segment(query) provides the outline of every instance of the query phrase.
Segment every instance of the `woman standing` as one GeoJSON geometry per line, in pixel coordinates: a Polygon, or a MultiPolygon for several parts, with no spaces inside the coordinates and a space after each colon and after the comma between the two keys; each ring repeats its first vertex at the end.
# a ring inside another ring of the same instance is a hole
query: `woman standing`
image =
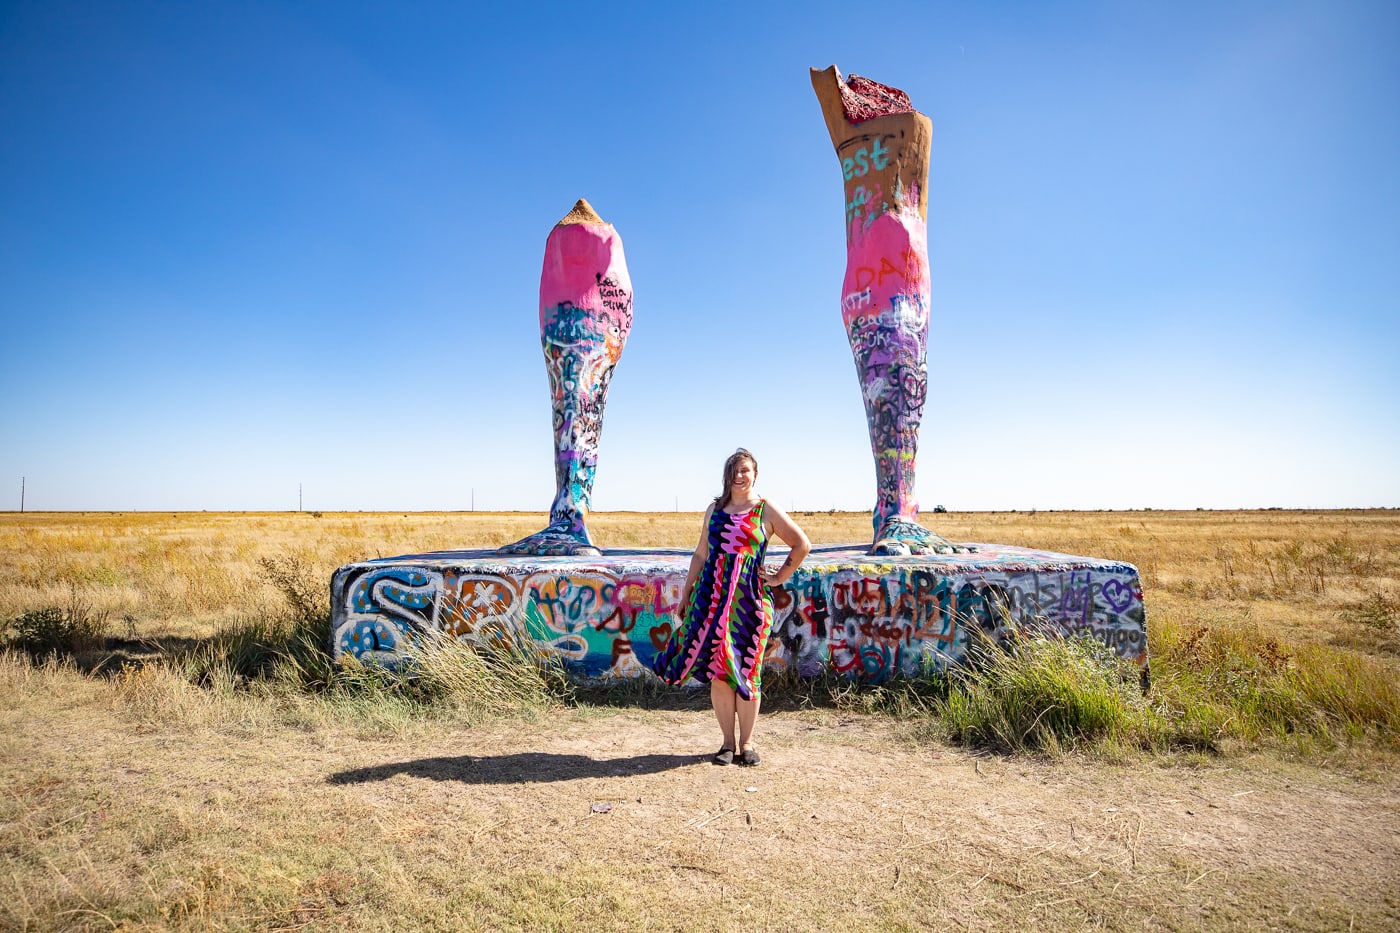
{"type": "Polygon", "coordinates": [[[706,512],[701,538],[691,560],[680,604],[681,624],[655,660],[655,670],[664,681],[677,686],[690,677],[710,684],[712,704],[722,732],[723,744],[712,760],[716,764],[759,765],[760,757],[751,742],[760,703],[763,658],[773,616],[773,603],[768,588],[784,585],[811,551],[808,537],[781,509],[758,496],[754,489],[758,471],[754,456],[741,447],[724,462],[722,491],[706,512]],[[788,558],[775,572],[765,568],[763,563],[768,540],[775,534],[791,548],[788,558]]]}

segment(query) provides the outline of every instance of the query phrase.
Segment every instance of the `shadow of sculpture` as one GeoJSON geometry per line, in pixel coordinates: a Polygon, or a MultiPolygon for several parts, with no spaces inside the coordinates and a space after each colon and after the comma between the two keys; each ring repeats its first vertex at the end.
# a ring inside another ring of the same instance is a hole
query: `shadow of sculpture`
{"type": "Polygon", "coordinates": [[[387,780],[399,775],[445,781],[484,785],[558,782],[590,778],[623,777],[656,773],[704,763],[708,760],[706,755],[678,755],[650,754],[608,759],[595,759],[583,755],[536,752],[525,752],[505,755],[434,757],[346,770],[328,776],[327,783],[338,785],[356,784],[387,780]]]}

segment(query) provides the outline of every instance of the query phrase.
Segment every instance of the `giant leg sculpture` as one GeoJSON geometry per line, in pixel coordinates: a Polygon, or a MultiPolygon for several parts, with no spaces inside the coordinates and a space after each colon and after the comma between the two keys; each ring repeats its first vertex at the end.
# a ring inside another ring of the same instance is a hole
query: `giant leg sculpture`
{"type": "Polygon", "coordinates": [[[927,208],[926,186],[932,125],[927,117],[914,110],[905,92],[853,75],[846,80],[834,66],[824,70],[812,69],[811,76],[844,177],[848,260],[843,287],[842,315],[861,383],[877,477],[877,502],[873,512],[874,539],[869,554],[894,556],[971,550],[965,546],[954,545],[918,524],[915,471],[918,437],[927,389],[927,341],[930,291],[926,240],[927,208]]]}
{"type": "Polygon", "coordinates": [[[590,505],[606,396],[613,370],[621,355],[632,323],[632,291],[621,240],[613,226],[600,218],[586,200],[581,200],[551,231],[546,244],[540,291],[541,340],[550,382],[554,432],[556,492],[547,528],[500,549],[500,553],[538,555],[599,555],[584,524],[590,505]]]}

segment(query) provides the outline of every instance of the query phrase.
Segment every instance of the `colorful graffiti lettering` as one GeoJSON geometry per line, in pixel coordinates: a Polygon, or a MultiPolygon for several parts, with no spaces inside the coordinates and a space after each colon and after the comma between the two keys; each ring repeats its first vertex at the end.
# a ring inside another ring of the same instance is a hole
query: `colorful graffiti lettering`
{"type": "MultiPolygon", "coordinates": [[[[764,668],[811,676],[829,670],[875,683],[962,663],[979,637],[1004,642],[1014,631],[1097,638],[1122,657],[1146,661],[1145,617],[1137,571],[1130,565],[981,544],[976,556],[909,558],[904,563],[870,564],[861,549],[826,549],[773,594],[775,612],[764,668]]],[[[341,568],[334,581],[334,651],[368,659],[391,659],[412,639],[430,631],[489,645],[499,639],[524,637],[583,677],[633,677],[646,670],[671,635],[688,557],[659,551],[651,561],[573,558],[555,567],[485,552],[450,552],[341,568]]]]}
{"type": "Polygon", "coordinates": [[[634,642],[640,638],[642,655],[650,659],[660,647],[647,634],[660,624],[669,627],[669,619],[676,607],[685,576],[671,572],[659,575],[578,571],[566,573],[543,571],[527,575],[521,586],[527,597],[524,615],[525,629],[531,638],[570,663],[571,668],[586,676],[633,676],[640,671],[631,669],[638,663],[634,642]]]}
{"type": "Polygon", "coordinates": [[[872,168],[877,171],[883,171],[888,165],[888,149],[883,144],[883,139],[877,138],[868,146],[862,146],[856,150],[854,154],[841,160],[844,178],[850,182],[853,178],[865,176],[872,168]]]}
{"type": "MultiPolygon", "coordinates": [[[[910,208],[921,210],[920,196],[926,176],[926,170],[919,174],[921,166],[926,167],[927,153],[914,141],[917,136],[901,128],[891,134],[873,137],[867,134],[843,135],[841,142],[835,142],[842,169],[845,186],[846,230],[849,240],[866,230],[885,212],[910,208]]],[[[912,116],[922,116],[910,111],[912,116]]]]}

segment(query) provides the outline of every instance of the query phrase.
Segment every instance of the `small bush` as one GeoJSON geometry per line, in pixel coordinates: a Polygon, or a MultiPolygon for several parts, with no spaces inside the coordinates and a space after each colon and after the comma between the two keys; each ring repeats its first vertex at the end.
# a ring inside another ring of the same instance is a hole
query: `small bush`
{"type": "Polygon", "coordinates": [[[106,612],[94,612],[85,604],[75,599],[65,608],[53,607],[28,611],[6,622],[4,640],[5,646],[17,648],[35,659],[51,656],[68,657],[103,648],[108,636],[108,621],[106,612]]]}
{"type": "Polygon", "coordinates": [[[1382,631],[1390,631],[1400,627],[1400,600],[1378,591],[1361,601],[1342,610],[1341,616],[1344,620],[1382,631]]]}
{"type": "Polygon", "coordinates": [[[265,557],[258,559],[265,581],[279,591],[286,601],[293,618],[297,620],[328,620],[330,612],[328,580],[328,574],[320,573],[304,558],[295,554],[285,554],[278,557],[265,557]]]}

